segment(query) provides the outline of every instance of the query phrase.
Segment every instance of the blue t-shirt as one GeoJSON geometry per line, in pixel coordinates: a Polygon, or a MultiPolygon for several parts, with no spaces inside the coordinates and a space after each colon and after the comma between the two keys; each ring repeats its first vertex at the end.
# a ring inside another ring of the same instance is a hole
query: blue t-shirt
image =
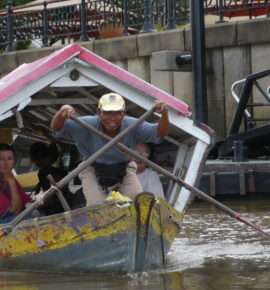
{"type": "MultiPolygon", "coordinates": [[[[83,158],[87,158],[89,156],[93,154],[107,143],[108,141],[89,131],[73,121],[68,119],[66,120],[62,129],[56,132],[56,137],[62,137],[72,139],[75,143],[79,151],[83,158]]],[[[120,142],[132,149],[138,144],[143,143],[150,142],[155,143],[159,143],[161,139],[157,135],[157,130],[158,124],[156,123],[153,124],[145,121],[126,134],[120,142]]],[[[110,164],[128,161],[128,156],[120,151],[115,145],[109,149],[101,156],[95,161],[99,163],[110,164]]],[[[102,125],[99,116],[86,116],[78,118],[82,121],[86,123],[91,125],[100,131],[102,131],[102,125]]],[[[135,123],[137,120],[136,118],[125,116],[122,121],[121,131],[135,123]]]]}

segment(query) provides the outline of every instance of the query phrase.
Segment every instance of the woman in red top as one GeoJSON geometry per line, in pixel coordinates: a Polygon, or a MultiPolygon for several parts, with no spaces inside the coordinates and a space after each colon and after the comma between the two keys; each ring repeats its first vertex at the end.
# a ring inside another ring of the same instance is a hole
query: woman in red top
{"type": "Polygon", "coordinates": [[[12,172],[12,170],[15,164],[15,153],[13,148],[9,144],[0,143],[0,223],[6,223],[10,221],[19,213],[25,208],[26,203],[31,202],[30,198],[25,193],[22,188],[16,180],[12,172]]]}

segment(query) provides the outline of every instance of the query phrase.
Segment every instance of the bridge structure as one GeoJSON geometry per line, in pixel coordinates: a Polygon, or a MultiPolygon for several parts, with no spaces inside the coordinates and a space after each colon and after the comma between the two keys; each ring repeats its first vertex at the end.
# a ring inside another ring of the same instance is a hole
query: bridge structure
{"type": "MultiPolygon", "coordinates": [[[[41,0],[36,0],[25,5],[13,7],[10,2],[6,9],[0,11],[0,49],[10,51],[15,49],[18,43],[37,39],[41,41],[42,46],[49,46],[57,40],[71,39],[86,41],[92,38],[101,38],[103,30],[116,31],[114,35],[127,35],[135,33],[177,28],[189,21],[190,11],[189,4],[189,0],[49,0],[45,1],[41,0]]],[[[261,16],[268,16],[270,9],[270,0],[204,0],[204,10],[205,14],[217,15],[220,22],[224,21],[226,17],[246,16],[250,18],[261,16]]]]}

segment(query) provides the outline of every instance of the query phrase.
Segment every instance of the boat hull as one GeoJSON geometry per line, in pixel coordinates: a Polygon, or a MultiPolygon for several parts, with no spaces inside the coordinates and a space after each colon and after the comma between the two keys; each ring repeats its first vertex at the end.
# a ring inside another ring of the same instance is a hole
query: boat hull
{"type": "Polygon", "coordinates": [[[48,217],[37,218],[23,221],[16,229],[1,238],[0,249],[0,269],[17,269],[47,271],[66,271],[125,272],[141,271],[150,268],[155,268],[166,264],[166,256],[174,239],[179,232],[182,215],[163,200],[157,199],[151,194],[144,193],[138,196],[133,203],[113,201],[48,217]]]}

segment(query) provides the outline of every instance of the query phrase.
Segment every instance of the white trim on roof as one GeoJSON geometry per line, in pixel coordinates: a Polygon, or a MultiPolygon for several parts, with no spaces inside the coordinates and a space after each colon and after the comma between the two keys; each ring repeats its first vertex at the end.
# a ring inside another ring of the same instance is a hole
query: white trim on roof
{"type": "Polygon", "coordinates": [[[31,102],[31,96],[38,92],[48,85],[69,72],[70,68],[66,67],[66,68],[61,67],[56,70],[52,71],[45,76],[40,78],[41,79],[36,80],[29,85],[24,88],[8,98],[8,99],[2,102],[0,102],[1,106],[0,107],[0,120],[4,120],[3,114],[5,114],[13,108],[18,106],[18,110],[22,110],[27,104],[31,102]],[[25,104],[26,105],[21,105],[21,104],[25,104]]]}

